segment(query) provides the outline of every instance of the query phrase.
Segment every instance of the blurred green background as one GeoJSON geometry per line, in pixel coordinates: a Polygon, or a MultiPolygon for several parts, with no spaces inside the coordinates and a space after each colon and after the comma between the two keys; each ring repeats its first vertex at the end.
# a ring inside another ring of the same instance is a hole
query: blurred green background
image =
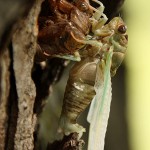
{"type": "Polygon", "coordinates": [[[127,100],[127,105],[126,112],[128,123],[129,135],[129,139],[131,150],[150,150],[150,1],[148,0],[131,0],[125,1],[124,7],[126,19],[126,22],[128,26],[129,42],[127,54],[125,60],[126,65],[127,67],[126,78],[127,100]]]}
{"type": "MultiPolygon", "coordinates": [[[[110,116],[106,138],[105,150],[150,150],[150,1],[148,0],[136,1],[138,0],[126,0],[123,7],[123,17],[128,27],[129,42],[126,56],[123,64],[118,70],[117,74],[112,80],[113,91],[113,95],[110,116]]],[[[46,138],[45,143],[48,139],[52,139],[50,131],[51,128],[57,128],[57,123],[55,124],[59,116],[61,108],[63,96],[63,91],[64,93],[66,83],[66,79],[63,78],[68,78],[69,66],[63,76],[62,80],[55,85],[54,84],[53,93],[50,98],[47,106],[42,116],[43,116],[41,127],[41,134],[40,136],[43,140],[43,136],[46,138]]],[[[84,126],[88,128],[86,120],[87,110],[81,116],[79,120],[84,126]]],[[[86,140],[87,135],[83,136],[86,140]]]]}

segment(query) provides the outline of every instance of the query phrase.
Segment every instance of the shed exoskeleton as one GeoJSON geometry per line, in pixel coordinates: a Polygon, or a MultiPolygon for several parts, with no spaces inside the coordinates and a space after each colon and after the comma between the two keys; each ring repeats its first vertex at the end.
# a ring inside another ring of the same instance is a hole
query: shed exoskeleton
{"type": "Polygon", "coordinates": [[[91,27],[91,25],[93,30],[98,27],[95,25],[104,23],[107,19],[107,18],[103,13],[103,5],[99,2],[96,0],[92,0],[102,5],[98,8],[96,9],[90,5],[89,1],[87,0],[76,0],[72,2],[71,2],[64,0],[49,0],[49,4],[51,9],[52,9],[52,16],[51,16],[47,18],[40,18],[39,21],[44,22],[42,27],[40,27],[38,38],[38,44],[37,48],[36,61],[43,61],[48,58],[53,57],[58,57],[72,60],[76,61],[80,61],[80,56],[78,52],[81,48],[85,46],[85,44],[93,44],[93,41],[89,42],[88,35],[91,27]],[[103,18],[100,19],[101,16],[105,16],[103,18]],[[95,11],[94,15],[93,11],[95,11]]]}

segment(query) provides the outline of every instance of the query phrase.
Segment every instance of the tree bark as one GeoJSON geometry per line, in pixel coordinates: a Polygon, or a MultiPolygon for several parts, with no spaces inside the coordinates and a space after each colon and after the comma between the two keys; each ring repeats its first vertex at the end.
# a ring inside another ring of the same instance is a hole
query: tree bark
{"type": "Polygon", "coordinates": [[[0,66],[0,148],[1,150],[4,149],[5,145],[7,129],[8,114],[7,113],[8,101],[10,86],[10,80],[9,82],[10,75],[9,71],[10,63],[10,59],[8,50],[5,50],[3,54],[3,57],[0,56],[0,63],[1,61],[0,66]]]}
{"type": "MultiPolygon", "coordinates": [[[[36,52],[36,43],[38,32],[37,20],[39,15],[41,6],[42,0],[30,1],[32,2],[26,1],[28,3],[24,6],[21,5],[23,12],[21,13],[24,18],[18,21],[20,22],[15,22],[15,33],[13,34],[12,41],[8,49],[3,48],[6,46],[1,46],[0,55],[0,82],[0,113],[2,114],[0,117],[0,130],[1,134],[0,139],[0,149],[7,149],[24,150],[28,149],[32,150],[34,147],[34,139],[33,137],[35,129],[36,121],[37,121],[36,116],[33,111],[34,104],[36,95],[36,90],[35,85],[31,77],[31,74],[34,61],[34,56],[36,52]],[[27,10],[30,11],[26,18],[25,15],[27,10]],[[32,10],[29,9],[32,5],[32,10]],[[30,7],[25,7],[29,5],[30,7]]],[[[6,21],[6,31],[8,25],[13,27],[14,25],[9,19],[8,23],[6,21]]],[[[5,45],[8,41],[3,40],[5,36],[2,35],[1,45],[5,45]]],[[[16,7],[21,3],[17,2],[16,7]]],[[[14,14],[18,12],[16,9],[14,14]]],[[[15,20],[17,20],[15,15],[15,20]]]]}
{"type": "Polygon", "coordinates": [[[40,5],[41,1],[36,1],[36,2],[32,8],[27,18],[23,20],[19,23],[19,27],[15,33],[14,33],[12,41],[13,45],[13,63],[15,79],[16,83],[16,87],[18,99],[18,110],[17,127],[16,129],[14,147],[19,150],[23,149],[33,149],[34,145],[33,144],[34,139],[33,138],[33,134],[36,122],[36,115],[34,115],[33,110],[36,93],[35,86],[33,81],[31,77],[31,73],[34,60],[34,56],[36,51],[36,42],[38,31],[38,29],[36,25],[37,23],[38,16],[40,9],[40,5]]]}

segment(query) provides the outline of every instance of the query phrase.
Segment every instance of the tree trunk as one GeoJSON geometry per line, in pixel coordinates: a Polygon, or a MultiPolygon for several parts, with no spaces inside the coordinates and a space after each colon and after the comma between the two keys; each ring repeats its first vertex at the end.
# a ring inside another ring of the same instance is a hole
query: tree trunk
{"type": "MultiPolygon", "coordinates": [[[[18,6],[23,7],[22,11],[19,17],[24,16],[24,19],[18,20],[17,16],[18,10],[9,16],[13,16],[17,22],[15,22],[15,27],[13,23],[10,23],[9,26],[15,29],[15,31],[12,36],[12,41],[9,47],[5,49],[5,42],[8,40],[3,40],[5,35],[1,34],[2,37],[0,59],[0,102],[0,134],[1,132],[0,141],[0,149],[7,149],[24,150],[28,149],[32,150],[34,147],[34,141],[33,134],[34,136],[35,127],[37,119],[36,114],[34,114],[33,110],[36,94],[36,90],[35,85],[31,77],[31,73],[34,61],[34,57],[36,50],[36,43],[38,31],[37,21],[41,6],[42,0],[36,0],[34,3],[30,2],[32,6],[28,5],[29,1],[26,1],[27,4],[23,6],[18,4],[20,3],[16,1],[15,6],[18,7],[18,6]],[[26,11],[30,11],[27,16],[23,15],[27,15],[26,11]],[[32,7],[31,10],[28,6],[27,8],[26,5],[32,7]]],[[[13,31],[11,28],[9,31],[13,31]]]]}

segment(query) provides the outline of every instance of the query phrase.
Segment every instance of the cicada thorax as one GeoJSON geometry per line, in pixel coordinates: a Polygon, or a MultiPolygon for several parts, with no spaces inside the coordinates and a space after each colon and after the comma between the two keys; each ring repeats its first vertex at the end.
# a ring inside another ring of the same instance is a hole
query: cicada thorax
{"type": "Polygon", "coordinates": [[[60,17],[63,18],[67,16],[68,19],[69,17],[72,12],[72,10],[76,10],[74,9],[78,10],[77,9],[81,11],[79,12],[86,13],[86,15],[90,15],[90,17],[93,13],[93,10],[89,2],[89,0],[48,0],[50,8],[51,9],[53,14],[57,17],[60,18],[60,17]]]}
{"type": "Polygon", "coordinates": [[[74,132],[81,133],[82,135],[83,129],[82,131],[83,128],[77,124],[76,125],[76,121],[79,116],[85,109],[89,104],[92,100],[96,94],[94,87],[95,83],[97,67],[97,59],[93,58],[87,58],[83,60],[82,60],[74,65],[71,70],[69,76],[64,97],[62,111],[60,121],[60,127],[65,134],[69,134],[74,132]]]}
{"type": "Polygon", "coordinates": [[[69,2],[66,0],[48,0],[50,8],[55,15],[58,15],[59,18],[59,14],[61,16],[69,13],[70,11],[73,7],[73,5],[69,2]]]}
{"type": "Polygon", "coordinates": [[[118,21],[118,25],[117,23],[116,29],[114,35],[110,38],[110,42],[112,43],[114,49],[113,50],[112,62],[111,69],[111,76],[114,76],[115,75],[118,68],[121,64],[124,58],[126,52],[128,41],[128,36],[126,32],[127,30],[127,28],[123,21],[120,17],[117,17],[113,19],[119,20],[118,21]]]}
{"type": "Polygon", "coordinates": [[[102,46],[103,51],[109,51],[110,48],[113,48],[113,52],[111,64],[111,76],[114,76],[116,72],[116,71],[121,64],[124,58],[126,52],[128,40],[128,36],[126,32],[127,30],[127,28],[125,24],[121,18],[119,17],[115,17],[107,24],[102,27],[99,31],[96,36],[98,41],[102,43],[103,43],[103,48],[102,46]]]}
{"type": "Polygon", "coordinates": [[[72,54],[77,50],[82,47],[83,43],[81,43],[77,42],[75,38],[79,39],[80,40],[85,40],[85,35],[81,32],[80,32],[78,28],[73,25],[72,23],[65,20],[58,21],[54,23],[51,23],[49,24],[39,31],[38,40],[38,42],[44,54],[48,56],[52,56],[56,54],[72,54]]]}

